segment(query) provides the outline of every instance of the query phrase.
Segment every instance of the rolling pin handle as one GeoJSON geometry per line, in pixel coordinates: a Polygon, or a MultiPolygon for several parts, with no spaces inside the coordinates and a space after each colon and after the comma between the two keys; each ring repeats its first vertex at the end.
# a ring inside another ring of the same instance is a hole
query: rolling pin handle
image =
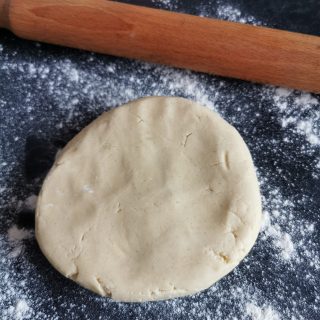
{"type": "Polygon", "coordinates": [[[9,23],[8,18],[8,12],[9,4],[9,0],[0,0],[0,28],[7,28],[9,23]]]}

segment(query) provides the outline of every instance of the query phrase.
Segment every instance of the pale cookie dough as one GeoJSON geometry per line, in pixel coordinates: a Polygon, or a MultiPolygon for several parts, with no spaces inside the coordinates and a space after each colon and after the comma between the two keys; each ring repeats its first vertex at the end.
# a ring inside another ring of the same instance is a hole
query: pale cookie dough
{"type": "Polygon", "coordinates": [[[251,157],[246,145],[237,131],[217,114],[193,102],[181,98],[163,97],[151,97],[138,100],[103,114],[71,140],[58,157],[44,183],[38,200],[36,216],[36,236],[42,251],[55,268],[64,275],[98,294],[122,301],[159,300],[192,294],[208,287],[232,270],[248,253],[255,241],[259,231],[261,212],[259,188],[251,157]]]}

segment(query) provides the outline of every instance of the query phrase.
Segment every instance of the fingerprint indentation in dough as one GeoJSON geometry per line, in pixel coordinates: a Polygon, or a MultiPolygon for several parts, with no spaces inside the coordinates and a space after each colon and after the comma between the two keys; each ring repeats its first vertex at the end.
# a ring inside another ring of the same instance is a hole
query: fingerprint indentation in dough
{"type": "Polygon", "coordinates": [[[120,213],[122,211],[121,204],[122,203],[118,202],[116,213],[120,213]]]}
{"type": "Polygon", "coordinates": [[[215,191],[214,190],[211,184],[209,184],[207,188],[207,191],[211,192],[215,191]]]}
{"type": "Polygon", "coordinates": [[[112,292],[104,283],[101,279],[102,278],[96,277],[95,276],[95,280],[98,286],[99,290],[104,296],[109,297],[111,298],[112,296],[112,292]]]}
{"type": "Polygon", "coordinates": [[[226,170],[230,170],[230,166],[229,153],[228,151],[225,151],[223,155],[223,159],[224,165],[226,169],[226,170]]]}
{"type": "Polygon", "coordinates": [[[137,115],[136,116],[138,119],[138,124],[145,122],[144,121],[144,120],[141,116],[137,115]]]}
{"type": "Polygon", "coordinates": [[[236,230],[232,230],[231,233],[233,235],[234,239],[237,239],[238,238],[238,234],[236,230]]]}
{"type": "Polygon", "coordinates": [[[79,270],[77,266],[77,265],[74,264],[75,270],[74,270],[68,274],[67,273],[66,277],[75,281],[77,278],[79,274],[79,270]]]}

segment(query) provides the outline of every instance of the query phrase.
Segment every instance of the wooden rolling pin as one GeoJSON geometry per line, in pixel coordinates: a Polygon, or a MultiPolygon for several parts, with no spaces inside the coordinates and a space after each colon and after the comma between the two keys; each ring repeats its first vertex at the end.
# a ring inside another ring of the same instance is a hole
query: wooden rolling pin
{"type": "Polygon", "coordinates": [[[7,28],[17,35],[23,38],[119,56],[138,59],[230,77],[258,82],[290,87],[320,93],[320,37],[313,36],[229,22],[131,5],[103,0],[0,0],[0,27],[7,28]]]}

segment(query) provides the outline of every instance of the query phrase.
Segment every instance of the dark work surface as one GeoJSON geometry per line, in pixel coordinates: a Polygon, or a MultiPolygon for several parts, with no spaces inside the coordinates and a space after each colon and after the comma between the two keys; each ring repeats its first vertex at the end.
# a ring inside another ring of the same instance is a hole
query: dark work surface
{"type": "MultiPolygon", "coordinates": [[[[9,32],[0,29],[0,211],[0,319],[123,319],[320,319],[320,252],[319,221],[320,133],[320,96],[286,90],[186,71],[27,41],[17,38],[9,32]],[[248,256],[236,269],[208,290],[190,297],[161,302],[136,304],[118,303],[95,295],[66,279],[53,269],[41,253],[34,238],[14,241],[8,237],[8,229],[14,225],[32,232],[34,228],[34,211],[25,201],[30,195],[38,194],[43,178],[52,164],[56,152],[79,131],[103,111],[139,97],[148,95],[177,95],[195,100],[214,109],[238,129],[248,145],[256,166],[263,196],[264,224],[256,244],[248,256]],[[21,312],[21,300],[29,306],[21,312]],[[21,247],[21,253],[13,254],[16,247],[21,247]]],[[[129,1],[133,3],[182,12],[273,27],[316,35],[320,35],[320,1],[231,0],[221,1],[173,1],[129,1]]]]}

